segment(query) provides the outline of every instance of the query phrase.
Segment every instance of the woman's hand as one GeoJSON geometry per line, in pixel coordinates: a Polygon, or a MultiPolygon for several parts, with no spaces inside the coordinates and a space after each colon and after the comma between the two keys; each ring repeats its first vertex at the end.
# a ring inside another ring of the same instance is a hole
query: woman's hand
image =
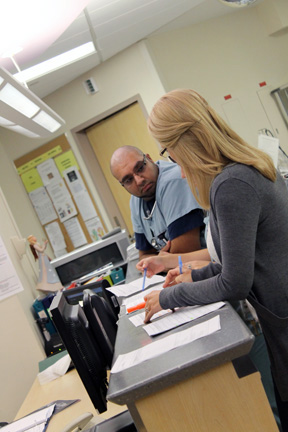
{"type": "Polygon", "coordinates": [[[147,270],[147,274],[146,272],[147,277],[151,277],[156,274],[160,272],[164,271],[165,267],[164,262],[164,256],[162,257],[158,255],[156,256],[152,256],[141,260],[136,264],[136,268],[140,271],[143,272],[146,268],[147,270]]]}
{"type": "Polygon", "coordinates": [[[179,267],[176,267],[176,268],[169,271],[166,277],[165,281],[163,285],[163,288],[169,287],[183,282],[192,282],[191,271],[190,269],[184,270],[184,273],[180,274],[180,272],[179,267]]]}
{"type": "Polygon", "coordinates": [[[153,315],[157,312],[158,312],[162,309],[160,305],[159,300],[160,291],[159,290],[157,291],[153,291],[148,294],[144,297],[145,303],[146,301],[145,310],[145,316],[144,323],[148,323],[153,315]]]}
{"type": "Polygon", "coordinates": [[[184,264],[183,265],[183,266],[186,272],[186,269],[189,269],[191,272],[194,269],[199,269],[208,265],[211,261],[205,260],[195,260],[193,261],[188,262],[184,264]]]}
{"type": "Polygon", "coordinates": [[[183,266],[183,274],[180,274],[179,267],[176,267],[176,268],[169,271],[164,282],[163,287],[164,288],[175,285],[176,284],[184,282],[193,282],[192,280],[191,271],[194,269],[199,269],[208,265],[211,261],[201,260],[196,261],[186,262],[183,266]]]}

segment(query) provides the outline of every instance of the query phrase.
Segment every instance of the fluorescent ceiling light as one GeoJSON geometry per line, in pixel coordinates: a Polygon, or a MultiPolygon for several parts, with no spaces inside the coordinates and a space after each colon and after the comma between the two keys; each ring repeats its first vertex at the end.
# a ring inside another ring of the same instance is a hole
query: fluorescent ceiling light
{"type": "Polygon", "coordinates": [[[35,122],[51,132],[55,132],[61,125],[60,123],[45,112],[46,111],[41,110],[33,119],[35,122]]]}
{"type": "Polygon", "coordinates": [[[52,58],[29,68],[20,72],[14,74],[15,78],[22,82],[27,82],[44,75],[54,70],[56,70],[66,65],[70,64],[74,62],[90,55],[96,52],[93,42],[89,42],[84,44],[52,58]]]}
{"type": "Polygon", "coordinates": [[[27,117],[31,118],[39,111],[39,107],[26,96],[21,92],[16,89],[13,85],[7,83],[0,91],[0,101],[2,101],[27,117]]]}
{"type": "Polygon", "coordinates": [[[51,133],[56,132],[59,128],[65,124],[64,120],[39,98],[32,92],[12,76],[9,72],[0,67],[0,125],[14,131],[30,137],[46,137],[51,135],[51,133]]]}

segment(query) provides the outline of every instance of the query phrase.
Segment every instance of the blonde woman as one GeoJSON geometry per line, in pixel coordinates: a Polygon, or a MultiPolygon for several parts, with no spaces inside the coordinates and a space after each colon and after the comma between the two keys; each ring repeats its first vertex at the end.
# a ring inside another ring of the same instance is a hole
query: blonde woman
{"type": "Polygon", "coordinates": [[[161,144],[163,156],[167,152],[174,161],[180,165],[182,173],[186,178],[192,191],[202,208],[209,210],[209,231],[207,237],[208,252],[213,261],[201,269],[196,269],[189,273],[168,275],[166,281],[166,289],[147,294],[145,323],[159,310],[189,305],[206,304],[222,300],[231,301],[247,299],[256,310],[265,337],[269,352],[278,408],[284,432],[288,430],[288,225],[288,195],[284,180],[276,170],[270,157],[258,149],[251,146],[235,133],[199,94],[192,90],[182,89],[165,94],[155,105],[148,120],[148,127],[152,135],[161,144]]]}

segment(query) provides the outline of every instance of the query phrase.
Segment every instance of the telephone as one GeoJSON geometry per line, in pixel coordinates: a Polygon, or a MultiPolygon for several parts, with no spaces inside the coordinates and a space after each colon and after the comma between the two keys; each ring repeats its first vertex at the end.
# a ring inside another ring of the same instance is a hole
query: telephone
{"type": "Polygon", "coordinates": [[[70,422],[61,432],[78,432],[82,431],[85,426],[87,426],[90,421],[93,417],[93,414],[89,412],[86,412],[70,422]]]}

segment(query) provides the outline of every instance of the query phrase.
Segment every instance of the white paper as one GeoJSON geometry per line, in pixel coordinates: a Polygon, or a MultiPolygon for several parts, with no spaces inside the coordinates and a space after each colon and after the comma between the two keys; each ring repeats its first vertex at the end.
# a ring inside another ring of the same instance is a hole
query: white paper
{"type": "Polygon", "coordinates": [[[65,250],[66,250],[66,245],[64,237],[57,221],[55,221],[45,226],[45,229],[47,233],[50,242],[54,251],[65,250]]]}
{"type": "Polygon", "coordinates": [[[71,193],[75,201],[79,211],[84,221],[97,217],[97,214],[95,208],[88,192],[86,188],[83,180],[77,168],[74,166],[64,171],[63,174],[65,178],[71,193]]]}
{"type": "Polygon", "coordinates": [[[122,305],[125,305],[126,307],[126,312],[128,308],[135,306],[140,303],[144,302],[144,296],[145,296],[151,292],[157,290],[163,290],[162,284],[164,283],[162,281],[161,283],[154,286],[150,288],[145,289],[145,290],[138,293],[130,297],[124,299],[122,303],[122,305]]]}
{"type": "Polygon", "coordinates": [[[51,200],[49,196],[44,187],[37,188],[39,189],[34,190],[29,193],[29,197],[35,210],[42,225],[44,225],[58,218],[56,213],[51,200]]]}
{"type": "Polygon", "coordinates": [[[268,154],[272,159],[275,167],[277,170],[278,162],[278,161],[279,139],[277,138],[266,135],[259,135],[258,138],[258,148],[262,150],[268,154]]]}
{"type": "MultiPolygon", "coordinates": [[[[179,308],[175,310],[175,312],[170,311],[160,318],[152,320],[152,322],[144,325],[143,328],[149,336],[153,336],[167,331],[191,321],[208,314],[224,306],[226,304],[223,302],[219,302],[215,303],[201,306],[194,306],[179,308]]],[[[145,313],[137,314],[137,319],[142,319],[142,324],[143,324],[145,313]]],[[[132,321],[132,317],[129,319],[132,321]]]]}
{"type": "Polygon", "coordinates": [[[54,206],[61,222],[63,222],[71,218],[76,215],[77,215],[77,211],[68,190],[63,180],[51,183],[47,186],[47,190],[52,200],[54,206]]]}
{"type": "Polygon", "coordinates": [[[64,222],[64,225],[71,240],[73,244],[74,248],[80,247],[81,246],[88,243],[87,242],[85,235],[79,222],[77,218],[73,218],[64,222]]]}
{"type": "Polygon", "coordinates": [[[61,181],[61,176],[57,168],[55,161],[52,158],[40,164],[36,167],[41,178],[43,182],[44,186],[46,186],[53,182],[57,181],[57,182],[61,181]]]}
{"type": "Polygon", "coordinates": [[[0,301],[8,297],[18,293],[18,292],[23,291],[23,287],[18,276],[16,271],[13,265],[2,238],[0,235],[0,301]]]}
{"type": "Polygon", "coordinates": [[[70,354],[67,354],[52,365],[38,374],[38,379],[41,385],[56,379],[59,377],[63,376],[68,370],[71,363],[71,359],[69,355],[70,354]]]}
{"type": "Polygon", "coordinates": [[[93,241],[97,241],[101,239],[103,237],[104,233],[104,229],[99,217],[95,217],[95,218],[85,221],[85,224],[92,240],[93,241]]]}
{"type": "Polygon", "coordinates": [[[44,432],[47,422],[52,415],[56,404],[53,404],[48,407],[42,409],[13,422],[1,428],[1,432],[44,432]]]}
{"type": "Polygon", "coordinates": [[[111,373],[116,373],[124,370],[148,360],[165,353],[171,350],[211,334],[221,329],[220,320],[220,316],[218,315],[209,320],[189,328],[155,341],[143,347],[123,355],[118,356],[111,370],[111,373]]]}
{"type": "MultiPolygon", "coordinates": [[[[141,278],[137,279],[130,283],[126,284],[122,284],[109,288],[105,288],[108,290],[118,297],[127,297],[133,294],[142,290],[143,278],[142,276],[141,278]]],[[[155,275],[150,278],[146,278],[145,287],[145,289],[151,285],[152,284],[158,284],[162,282],[164,283],[165,278],[159,275],[155,275]]]]}
{"type": "MultiPolygon", "coordinates": [[[[130,318],[129,319],[135,327],[141,326],[145,326],[144,322],[145,312],[144,312],[136,314],[130,316],[130,318]]],[[[170,309],[166,310],[162,310],[154,314],[151,321],[153,322],[155,319],[161,317],[165,315],[171,314],[174,312],[170,309]]]]}

